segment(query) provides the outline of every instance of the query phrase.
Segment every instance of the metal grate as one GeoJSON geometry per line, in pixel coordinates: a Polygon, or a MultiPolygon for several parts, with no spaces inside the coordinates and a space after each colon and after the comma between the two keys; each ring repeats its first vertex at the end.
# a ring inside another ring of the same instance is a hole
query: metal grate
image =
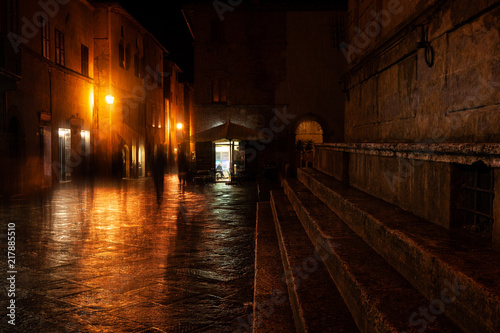
{"type": "Polygon", "coordinates": [[[487,237],[491,236],[493,223],[494,177],[494,170],[483,165],[476,166],[469,166],[462,169],[462,178],[461,189],[459,204],[459,209],[461,217],[462,227],[467,231],[487,237]]]}

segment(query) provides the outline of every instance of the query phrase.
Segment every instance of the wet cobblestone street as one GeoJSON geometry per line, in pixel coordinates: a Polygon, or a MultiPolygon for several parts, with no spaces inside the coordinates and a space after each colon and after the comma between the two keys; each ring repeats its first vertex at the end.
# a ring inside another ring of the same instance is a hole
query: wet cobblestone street
{"type": "Polygon", "coordinates": [[[49,194],[30,200],[19,199],[0,206],[2,262],[1,332],[235,332],[238,326],[252,311],[254,262],[254,237],[257,194],[255,184],[229,186],[222,183],[180,189],[176,176],[166,176],[163,203],[158,207],[152,179],[124,181],[117,187],[108,186],[78,187],[71,184],[64,184],[49,194]],[[8,304],[7,223],[15,223],[16,240],[15,259],[16,278],[15,283],[15,327],[8,324],[7,308],[8,304]]]}

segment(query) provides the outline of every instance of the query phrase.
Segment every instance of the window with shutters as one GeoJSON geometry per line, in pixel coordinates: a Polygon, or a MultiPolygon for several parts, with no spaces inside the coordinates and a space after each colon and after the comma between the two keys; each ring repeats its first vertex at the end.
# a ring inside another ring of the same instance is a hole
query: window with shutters
{"type": "Polygon", "coordinates": [[[64,35],[61,31],[57,30],[55,30],[55,59],[56,63],[62,66],[65,66],[65,48],[64,35]]]}
{"type": "Polygon", "coordinates": [[[41,41],[42,45],[41,46],[43,58],[44,57],[48,59],[50,58],[50,35],[49,24],[44,18],[40,18],[41,30],[41,41]]]}
{"type": "Polygon", "coordinates": [[[89,52],[88,47],[82,44],[81,47],[81,74],[87,77],[89,76],[89,52]]]}

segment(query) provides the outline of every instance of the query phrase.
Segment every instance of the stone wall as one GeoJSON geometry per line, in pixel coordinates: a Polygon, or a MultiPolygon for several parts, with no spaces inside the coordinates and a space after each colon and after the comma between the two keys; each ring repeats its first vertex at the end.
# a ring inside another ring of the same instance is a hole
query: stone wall
{"type": "Polygon", "coordinates": [[[285,13],[278,11],[249,11],[241,9],[226,13],[224,21],[221,21],[213,7],[204,8],[200,7],[195,13],[192,26],[195,36],[195,104],[211,104],[211,83],[217,79],[225,79],[227,83],[227,105],[252,105],[261,104],[270,105],[274,104],[276,87],[283,79],[285,71],[284,51],[286,46],[286,35],[285,13]],[[213,25],[219,29],[219,40],[212,40],[211,34],[213,25]]]}
{"type": "Polygon", "coordinates": [[[418,163],[414,160],[359,154],[351,154],[349,162],[349,179],[351,185],[384,200],[437,224],[448,227],[450,223],[449,215],[450,199],[450,166],[444,163],[424,162],[418,163]],[[412,167],[417,163],[419,167],[412,167]]]}
{"type": "MultiPolygon", "coordinates": [[[[454,165],[471,165],[480,161],[486,165],[495,169],[495,192],[500,194],[500,151],[498,145],[494,144],[340,144],[317,145],[316,150],[314,167],[319,170],[328,174],[335,178],[374,196],[396,205],[427,220],[444,227],[449,228],[455,225],[452,219],[451,210],[453,205],[452,188],[452,169],[454,165]]],[[[499,200],[500,195],[495,196],[493,215],[496,221],[500,221],[499,200]]],[[[498,245],[500,240],[498,223],[493,224],[493,243],[498,245]]]]}
{"type": "MultiPolygon", "coordinates": [[[[496,126],[500,121],[500,91],[497,86],[500,78],[500,50],[499,23],[500,7],[492,1],[426,1],[412,2],[417,6],[407,13],[405,8],[411,8],[409,1],[400,1],[403,12],[393,15],[389,25],[378,35],[370,40],[376,44],[372,47],[361,48],[363,52],[351,62],[349,98],[346,108],[346,142],[498,142],[500,136],[496,126]],[[421,28],[405,24],[411,21],[423,25],[427,31],[427,39],[435,54],[433,67],[429,67],[425,59],[425,49],[416,46],[421,39],[421,28]],[[424,23],[423,16],[429,20],[424,23]]],[[[351,22],[351,44],[356,45],[353,24],[365,25],[363,20],[351,22]]],[[[387,4],[395,1],[383,1],[387,4]]]]}
{"type": "Polygon", "coordinates": [[[492,239],[494,248],[500,251],[500,221],[500,206],[500,168],[496,168],[494,176],[495,178],[495,191],[496,195],[495,195],[493,207],[494,210],[493,215],[496,221],[493,225],[492,239]]]}
{"type": "MultiPolygon", "coordinates": [[[[499,168],[498,153],[500,114],[500,35],[499,31],[500,3],[490,0],[467,1],[431,0],[410,1],[402,0],[362,0],[349,2],[348,40],[343,50],[350,67],[345,77],[346,84],[345,145],[319,147],[316,165],[322,169],[327,168],[339,179],[347,180],[351,185],[394,204],[434,223],[447,227],[453,226],[452,215],[453,167],[481,162],[492,168],[499,168]],[[348,176],[339,177],[339,171],[348,162],[348,176]],[[348,157],[338,152],[348,153],[348,157]]],[[[499,244],[498,173],[497,169],[495,190],[497,194],[495,202],[493,242],[499,244]]]]}

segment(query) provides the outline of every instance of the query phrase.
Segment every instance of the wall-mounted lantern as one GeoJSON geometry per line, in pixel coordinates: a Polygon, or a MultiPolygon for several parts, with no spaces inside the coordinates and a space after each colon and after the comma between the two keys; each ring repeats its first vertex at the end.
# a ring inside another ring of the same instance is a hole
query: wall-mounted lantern
{"type": "Polygon", "coordinates": [[[108,95],[104,98],[106,99],[106,103],[110,105],[112,105],[114,102],[114,96],[110,95],[108,95]]]}

